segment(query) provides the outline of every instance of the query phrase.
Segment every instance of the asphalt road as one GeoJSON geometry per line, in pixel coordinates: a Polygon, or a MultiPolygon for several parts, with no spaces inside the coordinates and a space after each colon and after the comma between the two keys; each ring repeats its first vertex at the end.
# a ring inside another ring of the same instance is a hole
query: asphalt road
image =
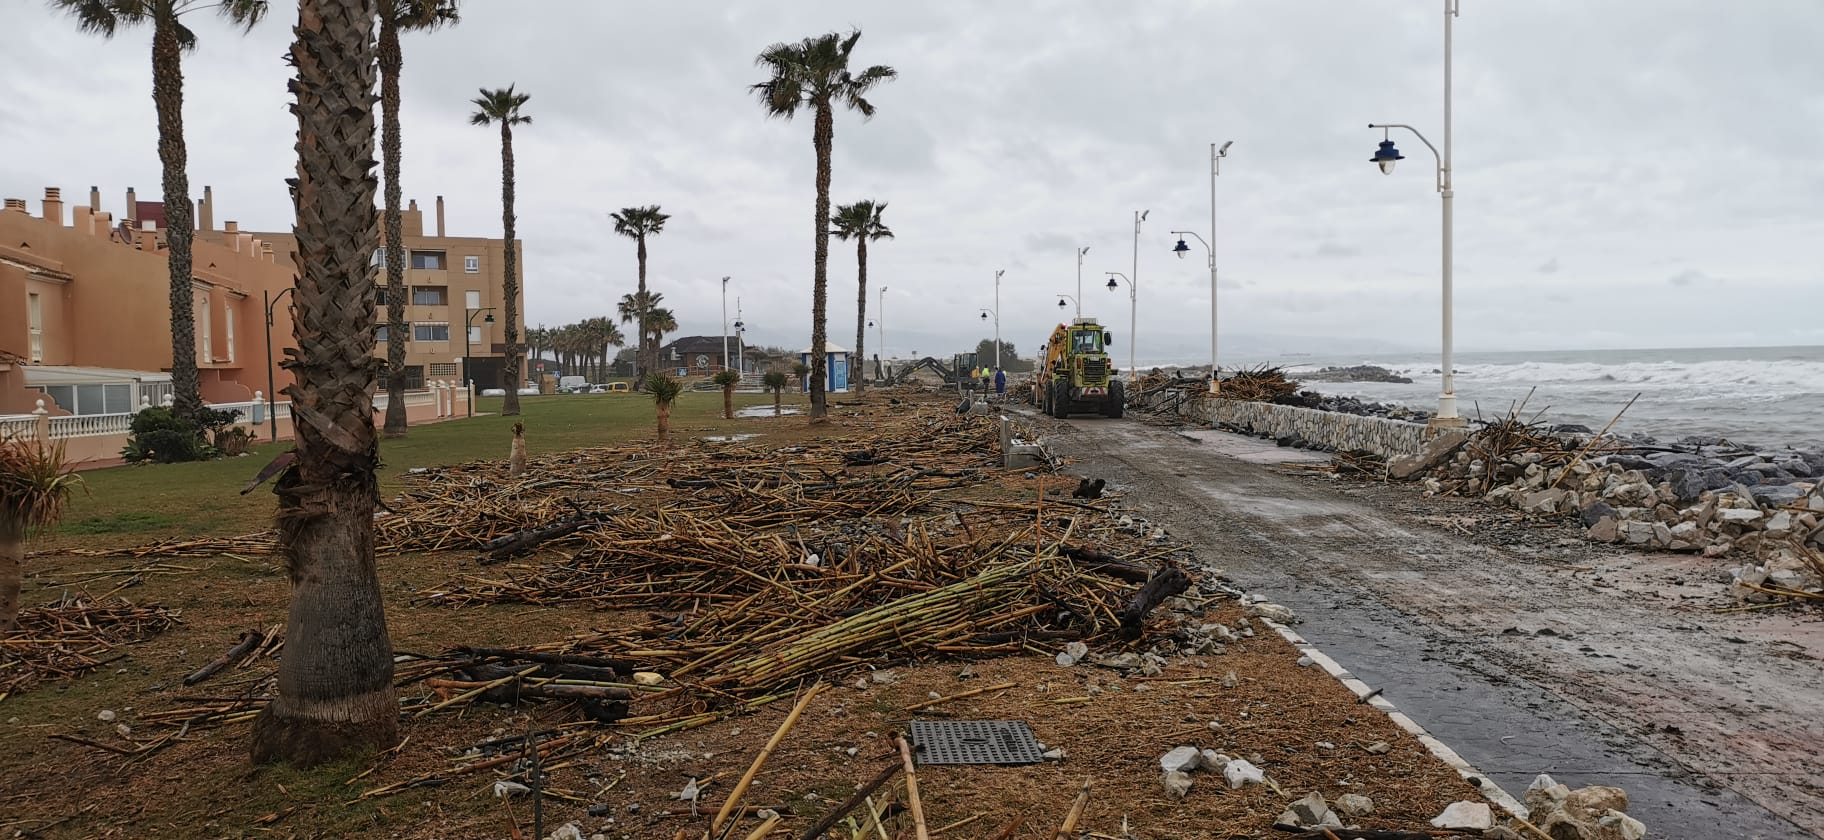
{"type": "Polygon", "coordinates": [[[1239,586],[1295,609],[1304,620],[1296,630],[1371,685],[1517,797],[1541,771],[1568,785],[1611,784],[1628,790],[1631,813],[1649,827],[1649,837],[1670,840],[1799,840],[1824,836],[1824,623],[1791,611],[1719,613],[1728,603],[1712,561],[1662,554],[1635,554],[1584,542],[1569,528],[1516,523],[1476,502],[1423,498],[1414,488],[1335,479],[1280,464],[1313,456],[1247,437],[1212,431],[1176,431],[1129,420],[1080,419],[1062,422],[1022,411],[1074,473],[1107,479],[1130,510],[1164,526],[1239,586]]]}

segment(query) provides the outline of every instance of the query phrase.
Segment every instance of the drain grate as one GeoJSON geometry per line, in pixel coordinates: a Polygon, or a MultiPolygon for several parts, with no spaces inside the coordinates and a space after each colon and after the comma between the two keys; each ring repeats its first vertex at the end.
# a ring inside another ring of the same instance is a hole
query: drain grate
{"type": "Polygon", "coordinates": [[[1004,765],[1040,763],[1043,759],[1042,750],[1028,726],[1023,721],[923,721],[910,721],[912,739],[918,750],[919,764],[940,765],[985,764],[1004,765]]]}

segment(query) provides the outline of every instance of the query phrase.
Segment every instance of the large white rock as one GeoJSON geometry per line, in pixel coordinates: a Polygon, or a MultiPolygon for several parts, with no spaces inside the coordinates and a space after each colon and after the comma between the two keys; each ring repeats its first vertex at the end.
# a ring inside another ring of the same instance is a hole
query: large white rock
{"type": "Polygon", "coordinates": [[[1223,774],[1231,789],[1238,789],[1248,784],[1261,784],[1264,780],[1264,772],[1247,760],[1241,759],[1233,759],[1223,768],[1223,774]]]}
{"type": "Polygon", "coordinates": [[[1161,757],[1159,761],[1162,771],[1170,773],[1174,771],[1188,773],[1198,770],[1202,765],[1202,754],[1198,748],[1191,746],[1180,746],[1169,751],[1161,757]]]}
{"type": "Polygon", "coordinates": [[[1493,814],[1488,804],[1481,802],[1459,801],[1451,804],[1438,816],[1430,820],[1431,824],[1439,828],[1484,831],[1494,826],[1493,814]]]}

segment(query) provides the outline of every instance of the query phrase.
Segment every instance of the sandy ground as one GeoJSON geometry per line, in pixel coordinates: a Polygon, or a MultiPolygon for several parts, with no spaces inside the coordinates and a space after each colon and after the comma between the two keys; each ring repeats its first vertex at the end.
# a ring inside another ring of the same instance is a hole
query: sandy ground
{"type": "Polygon", "coordinates": [[[1243,587],[1297,608],[1306,620],[1298,629],[1515,794],[1539,771],[1573,784],[1604,783],[1625,787],[1654,838],[1824,838],[1824,776],[1815,763],[1824,750],[1824,622],[1802,608],[1732,613],[1718,574],[1724,563],[1663,554],[1643,555],[1585,542],[1567,525],[1521,521],[1472,501],[1424,498],[1414,488],[1345,480],[1281,464],[1313,456],[1221,432],[1174,430],[1137,422],[1083,419],[1060,422],[1031,413],[1027,421],[1049,429],[1047,441],[1078,473],[1109,479],[1130,508],[1166,526],[1243,587]]]}

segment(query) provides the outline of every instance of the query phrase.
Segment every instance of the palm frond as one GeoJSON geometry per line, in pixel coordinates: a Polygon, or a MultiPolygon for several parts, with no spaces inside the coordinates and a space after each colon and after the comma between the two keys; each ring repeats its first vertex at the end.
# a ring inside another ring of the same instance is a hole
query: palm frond
{"type": "Polygon", "coordinates": [[[84,483],[67,460],[62,442],[47,445],[39,441],[8,435],[0,439],[0,531],[30,535],[40,533],[62,519],[69,496],[84,483]]]}
{"type": "Polygon", "coordinates": [[[674,377],[662,372],[654,372],[647,376],[646,386],[653,395],[656,405],[667,406],[673,402],[682,391],[682,383],[674,377]]]}
{"type": "Polygon", "coordinates": [[[222,0],[215,5],[217,14],[245,32],[250,32],[265,16],[269,9],[268,0],[222,0]]]}
{"type": "Polygon", "coordinates": [[[455,25],[460,22],[460,15],[456,0],[382,0],[382,14],[389,14],[401,31],[432,31],[445,26],[455,25]]]}
{"type": "Polygon", "coordinates": [[[85,33],[98,34],[106,38],[112,38],[121,25],[140,22],[143,18],[143,10],[138,2],[121,3],[117,0],[52,0],[53,9],[64,11],[76,19],[78,30],[85,33]]]}
{"type": "Polygon", "coordinates": [[[495,122],[511,125],[531,123],[530,115],[519,114],[519,109],[529,101],[529,94],[516,92],[512,84],[508,88],[491,90],[481,88],[479,96],[470,102],[478,108],[470,118],[471,124],[485,126],[495,122]]]}

